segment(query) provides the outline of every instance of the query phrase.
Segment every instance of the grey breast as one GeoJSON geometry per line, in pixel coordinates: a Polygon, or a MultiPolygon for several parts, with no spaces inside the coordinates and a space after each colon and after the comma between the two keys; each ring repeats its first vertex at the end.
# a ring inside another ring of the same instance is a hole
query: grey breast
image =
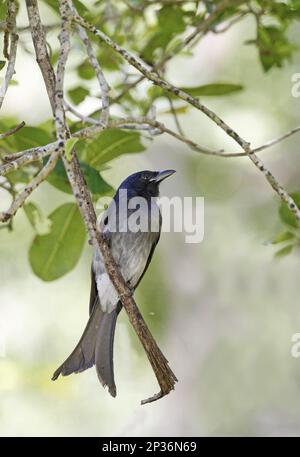
{"type": "MultiPolygon", "coordinates": [[[[160,213],[157,204],[153,202],[150,208],[147,209],[148,213],[148,231],[124,231],[127,225],[126,217],[122,219],[122,223],[117,223],[117,231],[110,232],[111,228],[109,222],[104,226],[104,222],[112,209],[109,207],[103,215],[100,222],[100,229],[105,233],[109,232],[111,251],[116,262],[124,278],[133,289],[136,286],[145,269],[150,254],[159,237],[160,223],[160,213]]],[[[101,307],[103,311],[110,312],[114,309],[118,301],[118,296],[106,273],[102,257],[98,251],[94,253],[93,265],[101,307]]],[[[130,218],[134,211],[130,210],[127,217],[130,218]]],[[[141,210],[141,217],[145,216],[141,210]]]]}

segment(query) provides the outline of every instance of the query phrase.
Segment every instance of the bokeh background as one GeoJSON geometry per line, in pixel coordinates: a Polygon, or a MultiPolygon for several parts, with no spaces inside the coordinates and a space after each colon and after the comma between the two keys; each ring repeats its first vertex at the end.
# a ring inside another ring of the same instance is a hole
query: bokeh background
{"type": "MultiPolygon", "coordinates": [[[[115,187],[131,172],[143,169],[176,168],[177,174],[162,187],[162,195],[205,196],[205,238],[201,244],[185,244],[184,234],[164,233],[151,265],[136,295],[140,308],[179,380],[175,391],[161,401],[142,407],[139,401],[158,391],[157,383],[124,312],[118,321],[115,346],[115,372],[118,394],[115,400],[100,386],[94,369],[51,382],[52,373],[71,351],[81,334],[88,316],[89,282],[91,249],[87,246],[79,263],[71,273],[52,283],[44,283],[31,272],[27,256],[34,233],[22,211],[17,214],[13,231],[0,230],[0,321],[1,339],[0,374],[0,436],[166,436],[223,435],[300,435],[300,360],[291,356],[291,336],[300,330],[299,278],[300,251],[280,259],[274,259],[274,247],[269,242],[282,228],[278,216],[278,199],[263,177],[247,158],[229,159],[206,157],[163,135],[148,144],[145,153],[123,156],[113,161],[103,176],[115,187]]],[[[207,103],[255,147],[299,124],[300,100],[291,96],[291,76],[300,71],[300,53],[296,53],[293,62],[266,74],[260,69],[256,48],[242,44],[253,37],[253,21],[247,19],[221,36],[209,34],[199,45],[193,57],[175,58],[168,70],[173,83],[184,86],[203,84],[219,80],[244,84],[245,91],[226,97],[204,99],[207,103]]],[[[10,87],[1,115],[16,117],[36,126],[50,115],[47,97],[37,65],[24,49],[18,56],[16,71],[17,86],[10,87]]],[[[295,136],[275,147],[260,154],[287,190],[299,190],[299,137],[295,136]]],[[[192,139],[210,147],[235,151],[236,147],[223,133],[200,113],[191,109],[180,118],[184,131],[192,139]]],[[[45,182],[32,197],[48,215],[66,196],[45,182]]],[[[94,108],[93,100],[87,100],[80,108],[85,114],[94,108]]],[[[0,192],[0,210],[10,204],[7,196],[0,192]]],[[[167,113],[159,118],[173,127],[173,119],[167,113]]],[[[76,76],[70,72],[66,85],[73,86],[76,76]]],[[[296,40],[300,31],[299,24],[291,32],[296,40]]],[[[42,13],[47,17],[51,12],[43,8],[42,13]]]]}

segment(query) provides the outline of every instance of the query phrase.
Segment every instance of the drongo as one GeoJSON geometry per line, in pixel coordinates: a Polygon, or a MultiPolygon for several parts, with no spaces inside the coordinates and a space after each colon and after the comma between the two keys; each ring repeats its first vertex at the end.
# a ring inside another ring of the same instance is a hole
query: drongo
{"type": "MultiPolygon", "coordinates": [[[[165,170],[163,171],[143,171],[132,174],[124,180],[118,189],[111,203],[103,214],[99,223],[99,228],[108,243],[115,261],[124,279],[133,292],[141,280],[149,265],[160,236],[161,226],[161,214],[156,200],[159,195],[159,187],[162,181],[173,174],[175,170],[165,170]]],[[[60,374],[66,376],[72,373],[79,373],[95,365],[98,377],[103,386],[107,386],[111,395],[116,397],[116,388],[114,378],[113,355],[113,346],[116,322],[118,315],[122,308],[118,295],[106,272],[104,262],[101,254],[97,249],[93,256],[91,272],[90,317],[80,340],[72,353],[60,367],[54,373],[52,379],[56,380],[60,374]]]]}

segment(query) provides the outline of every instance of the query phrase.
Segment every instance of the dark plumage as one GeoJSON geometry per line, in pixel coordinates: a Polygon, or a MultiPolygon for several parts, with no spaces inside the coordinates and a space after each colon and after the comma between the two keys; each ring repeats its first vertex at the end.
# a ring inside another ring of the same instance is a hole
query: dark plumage
{"type": "MultiPolygon", "coordinates": [[[[103,215],[100,222],[100,228],[108,242],[114,258],[124,278],[133,291],[137,287],[148,267],[159,239],[161,227],[161,215],[158,207],[155,202],[155,197],[159,196],[159,185],[164,179],[173,174],[175,170],[166,170],[161,172],[143,171],[132,174],[120,185],[114,197],[113,201],[103,215]],[[134,231],[129,224],[130,218],[136,215],[135,211],[140,211],[141,216],[148,216],[148,224],[145,231],[140,230],[134,231]],[[131,208],[135,197],[143,197],[144,201],[148,203],[148,207],[140,206],[131,208]],[[125,206],[126,210],[119,215],[119,211],[125,206]],[[123,230],[129,223],[128,231],[123,230]]],[[[116,397],[116,388],[114,380],[113,353],[113,346],[115,329],[117,317],[122,307],[115,290],[106,273],[101,253],[94,252],[91,275],[90,316],[83,334],[77,346],[67,359],[55,372],[52,379],[57,379],[60,374],[64,376],[86,370],[95,364],[98,377],[103,386],[107,385],[111,396],[116,397]]]]}

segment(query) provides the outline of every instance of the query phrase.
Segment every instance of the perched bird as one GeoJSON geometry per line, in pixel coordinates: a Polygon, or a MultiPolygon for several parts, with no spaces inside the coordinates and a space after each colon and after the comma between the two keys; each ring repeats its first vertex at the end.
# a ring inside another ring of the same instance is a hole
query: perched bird
{"type": "MultiPolygon", "coordinates": [[[[134,291],[141,280],[149,265],[160,236],[161,226],[161,214],[155,198],[159,196],[159,186],[162,181],[173,174],[175,170],[165,170],[163,171],[143,171],[132,174],[120,185],[111,203],[103,215],[99,224],[99,228],[108,243],[115,261],[129,287],[134,291]]],[[[72,373],[81,372],[95,365],[98,377],[103,386],[107,386],[111,395],[116,397],[116,388],[114,379],[113,348],[116,321],[122,306],[116,291],[106,272],[101,252],[95,251],[93,257],[91,275],[90,316],[82,337],[72,353],[53,375],[52,380],[56,380],[60,374],[66,376],[72,373]]]]}

